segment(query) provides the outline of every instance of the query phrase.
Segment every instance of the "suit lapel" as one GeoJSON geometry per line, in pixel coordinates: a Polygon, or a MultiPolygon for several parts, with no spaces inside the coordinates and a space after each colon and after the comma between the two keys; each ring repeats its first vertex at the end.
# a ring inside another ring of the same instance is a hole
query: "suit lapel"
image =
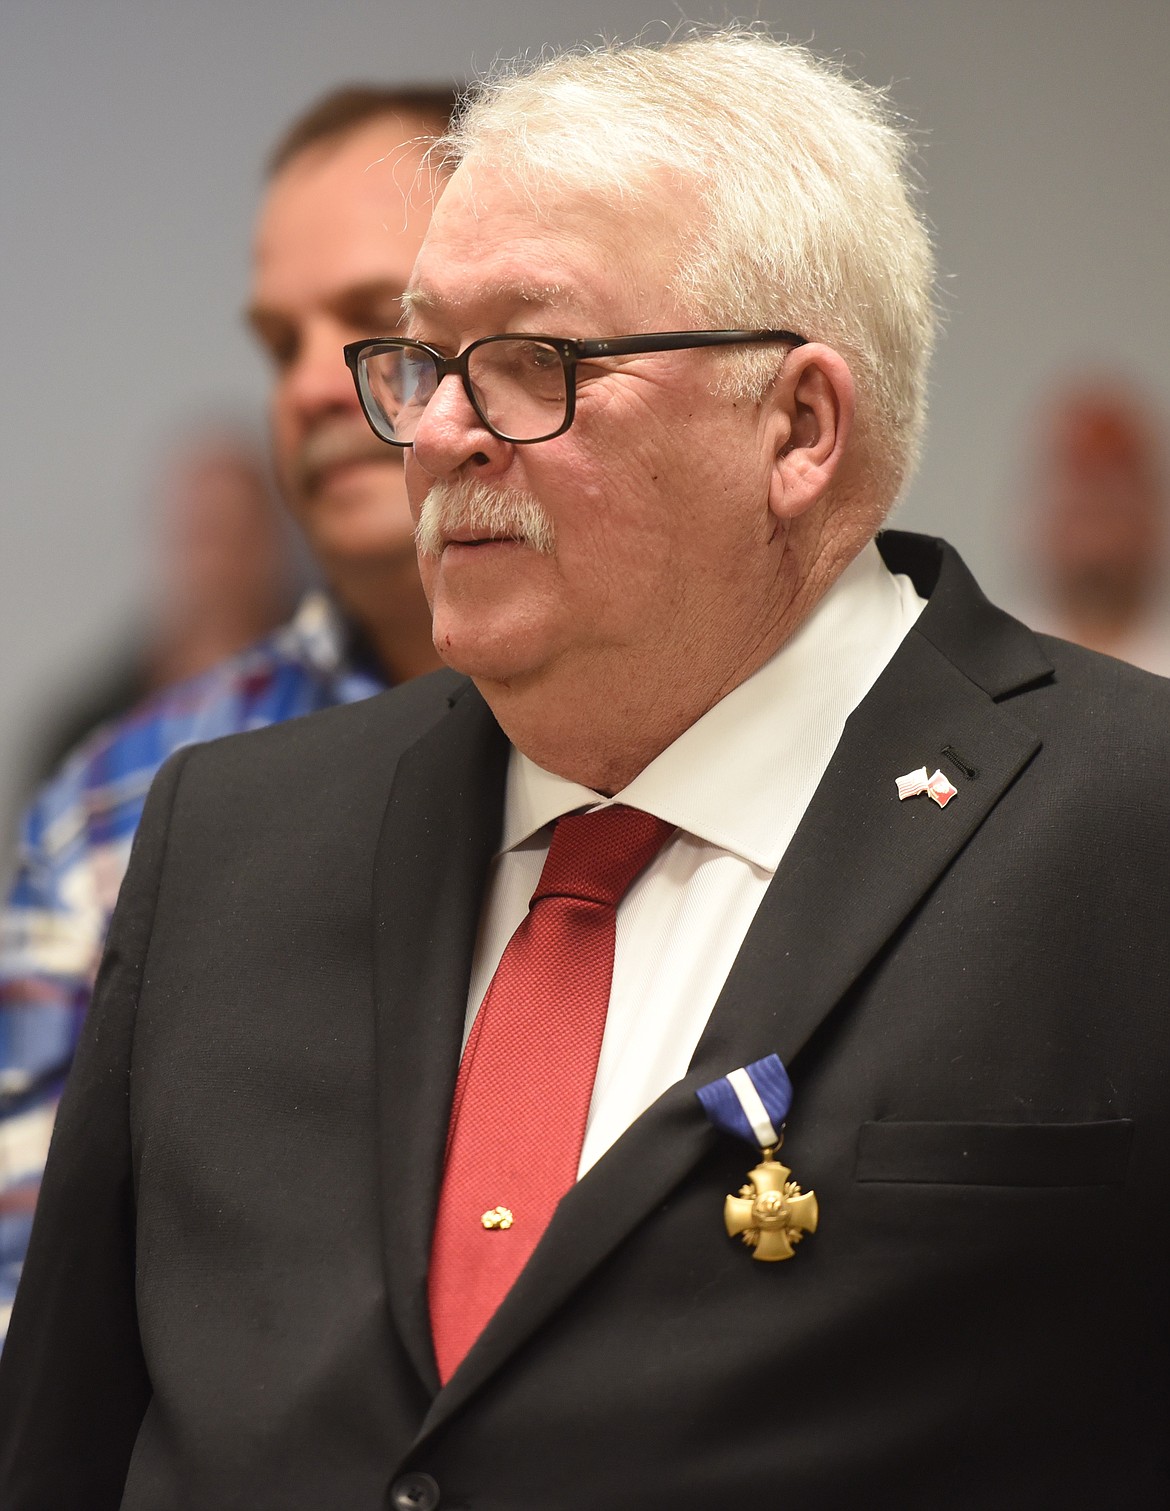
{"type": "Polygon", "coordinates": [[[855,712],[747,936],[696,1054],[695,1065],[714,1076],[774,1051],[790,1066],[823,1021],[967,842],[1039,747],[1035,735],[994,704],[926,640],[912,631],[875,691],[855,712]],[[894,778],[922,765],[945,770],[959,794],[943,809],[923,796],[900,802],[894,778]],[[955,748],[979,777],[970,780],[942,750],[955,748]]]}
{"type": "Polygon", "coordinates": [[[956,557],[910,538],[895,537],[887,553],[895,570],[906,569],[898,551],[912,555],[921,591],[935,589],[930,604],[877,683],[848,721],[837,750],[745,939],[685,1078],[651,1106],[565,1198],[519,1280],[428,1414],[419,1436],[428,1434],[460,1406],[686,1176],[714,1139],[694,1094],[697,1087],[739,1065],[776,1051],[793,1072],[799,1106],[799,1053],[856,980],[967,842],[1040,746],[1036,735],[994,700],[1051,672],[1031,634],[987,604],[956,557]],[[894,778],[921,765],[945,770],[960,793],[943,809],[925,797],[899,802],[894,778]],[[949,747],[961,756],[973,779],[942,751],[949,747]],[[978,679],[963,670],[963,645],[978,679]]]}
{"type": "Polygon", "coordinates": [[[854,712],[750,929],[691,1063],[701,1082],[775,1051],[790,1066],[816,1030],[976,831],[1040,747],[1036,734],[996,700],[1052,674],[1032,633],[987,603],[955,553],[921,537],[891,535],[882,547],[893,570],[912,568],[919,591],[931,593],[928,606],[866,698],[854,712]],[[894,779],[921,766],[943,769],[959,792],[944,809],[923,796],[900,802],[894,779]]]}
{"type": "Polygon", "coordinates": [[[421,1380],[432,1393],[438,1389],[426,1294],[426,1274],[450,1108],[458,1064],[472,958],[487,870],[500,835],[508,745],[478,694],[469,687],[455,698],[453,710],[399,759],[379,841],[374,878],[375,994],[381,1183],[388,1300],[393,1319],[421,1380]]]}

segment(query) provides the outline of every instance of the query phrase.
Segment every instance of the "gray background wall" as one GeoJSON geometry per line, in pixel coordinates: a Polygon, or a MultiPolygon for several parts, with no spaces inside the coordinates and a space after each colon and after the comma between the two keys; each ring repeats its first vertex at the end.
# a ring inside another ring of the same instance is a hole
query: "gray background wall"
{"type": "MultiPolygon", "coordinates": [[[[0,805],[40,702],[116,632],[145,593],[144,503],[159,444],[186,415],[229,404],[260,413],[265,373],[241,327],[251,225],[263,155],[276,132],[316,94],[344,79],[458,79],[496,57],[681,17],[662,0],[146,0],[0,0],[0,805]]],[[[1170,409],[1167,150],[1170,145],[1170,3],[1158,0],[762,0],[758,13],[782,32],[836,54],[872,82],[892,85],[896,101],[919,124],[950,319],[935,371],[928,458],[902,510],[902,521],[950,535],[996,593],[1013,589],[1014,530],[1026,423],[1037,394],[1066,370],[1133,373],[1170,409]]],[[[690,17],[722,20],[728,11],[691,0],[690,17]]]]}

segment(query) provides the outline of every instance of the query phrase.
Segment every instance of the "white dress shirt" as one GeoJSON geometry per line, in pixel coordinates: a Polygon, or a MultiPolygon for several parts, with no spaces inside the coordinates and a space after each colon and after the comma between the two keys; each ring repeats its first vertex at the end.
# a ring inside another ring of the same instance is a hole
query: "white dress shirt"
{"type": "Polygon", "coordinates": [[[469,1030],[509,938],[526,914],[548,850],[552,821],[571,811],[621,802],[678,825],[678,832],[633,884],[618,908],[611,996],[579,1169],[583,1175],[638,1116],[685,1072],[754,915],[839,741],[847,718],[872,686],[925,605],[906,576],[890,574],[872,542],[847,568],[796,634],[763,666],[691,726],[612,799],[545,771],[513,748],[509,761],[501,848],[493,860],[473,963],[465,1028],[469,1030]]]}

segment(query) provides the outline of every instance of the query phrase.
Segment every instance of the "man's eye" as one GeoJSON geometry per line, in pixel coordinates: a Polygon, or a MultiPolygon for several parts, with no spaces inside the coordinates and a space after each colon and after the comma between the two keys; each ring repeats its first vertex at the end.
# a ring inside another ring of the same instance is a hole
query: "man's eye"
{"type": "Polygon", "coordinates": [[[558,369],[561,364],[557,353],[547,346],[539,343],[524,343],[519,346],[519,358],[522,363],[536,370],[558,369]]]}
{"type": "Polygon", "coordinates": [[[271,363],[279,372],[291,367],[296,358],[297,344],[293,341],[278,343],[265,343],[266,354],[271,363]]]}
{"type": "Polygon", "coordinates": [[[286,369],[296,360],[299,344],[295,330],[266,326],[252,326],[253,333],[265,355],[277,370],[286,369]]]}

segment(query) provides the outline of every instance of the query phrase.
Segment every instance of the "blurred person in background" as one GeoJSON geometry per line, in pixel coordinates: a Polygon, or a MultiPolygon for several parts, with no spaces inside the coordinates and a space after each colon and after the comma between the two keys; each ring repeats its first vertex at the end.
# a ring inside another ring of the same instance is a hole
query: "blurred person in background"
{"type": "Polygon", "coordinates": [[[22,822],[17,871],[0,924],[0,1332],[6,1325],[25,1250],[56,1108],[88,1004],[110,916],[151,781],[166,757],[183,745],[281,721],[367,696],[436,666],[428,609],[419,580],[401,454],[374,437],[362,415],[341,349],[346,341],[400,327],[400,300],[429,219],[430,205],[419,170],[428,143],[447,126],[455,97],[443,90],[348,87],[329,94],[293,124],[273,150],[256,232],[248,322],[272,361],[271,432],[277,475],[286,501],[323,572],[329,591],[308,594],[289,623],[204,675],[155,696],[81,745],[37,796],[22,822]]]}
{"type": "Polygon", "coordinates": [[[155,692],[198,676],[243,649],[285,621],[293,607],[296,571],[287,524],[278,511],[264,458],[252,437],[240,429],[219,423],[192,429],[163,453],[150,525],[154,537],[153,598],[146,623],[79,686],[50,710],[30,764],[29,792],[51,777],[66,756],[99,726],[126,713],[155,692]]]}
{"type": "Polygon", "coordinates": [[[1163,439],[1148,404],[1124,385],[1112,384],[1064,390],[1041,416],[1034,469],[1030,551],[1034,564],[1033,602],[1026,606],[1022,616],[1042,629],[1163,675],[1170,675],[1170,569],[1163,439]]]}

